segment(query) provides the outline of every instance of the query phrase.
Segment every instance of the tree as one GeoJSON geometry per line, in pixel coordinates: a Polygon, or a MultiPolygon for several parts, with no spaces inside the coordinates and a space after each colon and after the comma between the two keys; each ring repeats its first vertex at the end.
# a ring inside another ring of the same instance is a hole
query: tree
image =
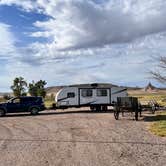
{"type": "Polygon", "coordinates": [[[164,84],[166,84],[166,57],[162,57],[164,56],[161,57],[157,60],[159,60],[159,66],[158,64],[159,70],[157,71],[152,71],[150,72],[153,78],[158,81],[164,84]]]}
{"type": "Polygon", "coordinates": [[[10,94],[4,94],[3,97],[4,100],[9,100],[11,98],[10,94]]]}
{"type": "Polygon", "coordinates": [[[31,84],[30,82],[28,88],[29,90],[28,91],[31,96],[38,96],[37,91],[37,87],[35,82],[33,80],[31,84]]]}
{"type": "Polygon", "coordinates": [[[30,83],[28,87],[30,89],[28,91],[31,96],[41,96],[45,98],[46,94],[46,92],[44,86],[47,84],[46,81],[42,80],[39,81],[35,83],[33,80],[32,83],[30,83]]]}
{"type": "Polygon", "coordinates": [[[41,80],[36,83],[38,96],[41,96],[45,98],[46,94],[46,91],[44,87],[47,83],[46,81],[41,80]]]}
{"type": "Polygon", "coordinates": [[[11,88],[13,92],[14,96],[18,97],[22,96],[26,96],[26,92],[25,91],[27,86],[27,82],[25,81],[23,77],[16,77],[13,81],[13,86],[12,84],[11,88]]]}

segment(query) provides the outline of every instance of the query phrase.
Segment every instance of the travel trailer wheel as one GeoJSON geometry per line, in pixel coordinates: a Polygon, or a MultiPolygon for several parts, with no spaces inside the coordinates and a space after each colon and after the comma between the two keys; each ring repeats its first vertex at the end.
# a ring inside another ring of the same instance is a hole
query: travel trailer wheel
{"type": "Polygon", "coordinates": [[[101,111],[101,107],[102,108],[99,104],[99,106],[96,106],[96,111],[101,111]]]}
{"type": "Polygon", "coordinates": [[[93,111],[95,111],[95,107],[94,106],[90,106],[90,110],[93,111]]]}
{"type": "Polygon", "coordinates": [[[106,106],[102,106],[102,110],[101,108],[102,111],[107,111],[108,109],[108,107],[106,106]]]}
{"type": "Polygon", "coordinates": [[[90,109],[93,111],[97,111],[97,112],[102,110],[102,106],[98,105],[96,106],[90,106],[90,109]]]}
{"type": "Polygon", "coordinates": [[[152,114],[155,114],[156,109],[157,108],[153,105],[151,109],[152,110],[152,114]]]}

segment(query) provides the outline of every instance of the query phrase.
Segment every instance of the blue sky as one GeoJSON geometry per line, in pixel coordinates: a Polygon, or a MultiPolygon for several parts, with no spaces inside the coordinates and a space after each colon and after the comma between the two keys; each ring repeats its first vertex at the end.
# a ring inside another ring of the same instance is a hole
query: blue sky
{"type": "Polygon", "coordinates": [[[37,27],[36,29],[33,25],[34,22],[39,21],[45,21],[49,19],[49,17],[43,14],[35,12],[35,11],[30,12],[26,12],[19,7],[12,5],[13,6],[1,5],[0,8],[0,22],[3,23],[7,24],[12,26],[11,30],[13,34],[17,37],[18,41],[17,46],[25,46],[28,44],[35,42],[47,42],[47,40],[43,38],[34,38],[24,34],[29,33],[37,31],[37,27]]]}
{"type": "Polygon", "coordinates": [[[48,82],[47,86],[96,82],[105,82],[119,85],[136,86],[144,86],[150,81],[159,86],[165,86],[149,79],[149,70],[159,70],[154,59],[160,56],[165,56],[166,48],[166,20],[165,22],[166,12],[165,10],[166,4],[165,0],[106,0],[35,0],[0,0],[0,76],[0,91],[10,91],[10,87],[13,79],[17,76],[22,76],[28,81],[44,79],[48,82]]]}

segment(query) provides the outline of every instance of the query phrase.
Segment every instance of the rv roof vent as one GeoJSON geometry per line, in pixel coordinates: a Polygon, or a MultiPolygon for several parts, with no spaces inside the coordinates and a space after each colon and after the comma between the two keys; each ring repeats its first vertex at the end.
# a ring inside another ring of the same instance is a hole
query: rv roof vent
{"type": "Polygon", "coordinates": [[[92,83],[91,86],[93,87],[97,87],[99,85],[96,83],[92,83]]]}

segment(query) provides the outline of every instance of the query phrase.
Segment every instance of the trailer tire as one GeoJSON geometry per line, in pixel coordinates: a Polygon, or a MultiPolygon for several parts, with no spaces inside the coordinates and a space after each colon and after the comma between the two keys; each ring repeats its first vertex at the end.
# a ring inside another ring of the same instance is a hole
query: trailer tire
{"type": "Polygon", "coordinates": [[[119,111],[114,111],[114,116],[117,121],[119,118],[119,111]]]}
{"type": "Polygon", "coordinates": [[[102,107],[99,105],[97,106],[96,107],[96,111],[99,112],[100,112],[102,107]]]}
{"type": "Polygon", "coordinates": [[[155,106],[152,106],[151,110],[153,115],[154,114],[155,114],[156,109],[155,106]]]}
{"type": "Polygon", "coordinates": [[[116,105],[114,112],[114,116],[117,121],[119,118],[120,108],[117,106],[116,105]]]}
{"type": "Polygon", "coordinates": [[[103,107],[102,105],[102,111],[107,111],[108,109],[108,107],[104,105],[103,107]]]}
{"type": "Polygon", "coordinates": [[[97,110],[96,109],[96,107],[94,106],[90,106],[90,110],[93,111],[97,110]]]}

